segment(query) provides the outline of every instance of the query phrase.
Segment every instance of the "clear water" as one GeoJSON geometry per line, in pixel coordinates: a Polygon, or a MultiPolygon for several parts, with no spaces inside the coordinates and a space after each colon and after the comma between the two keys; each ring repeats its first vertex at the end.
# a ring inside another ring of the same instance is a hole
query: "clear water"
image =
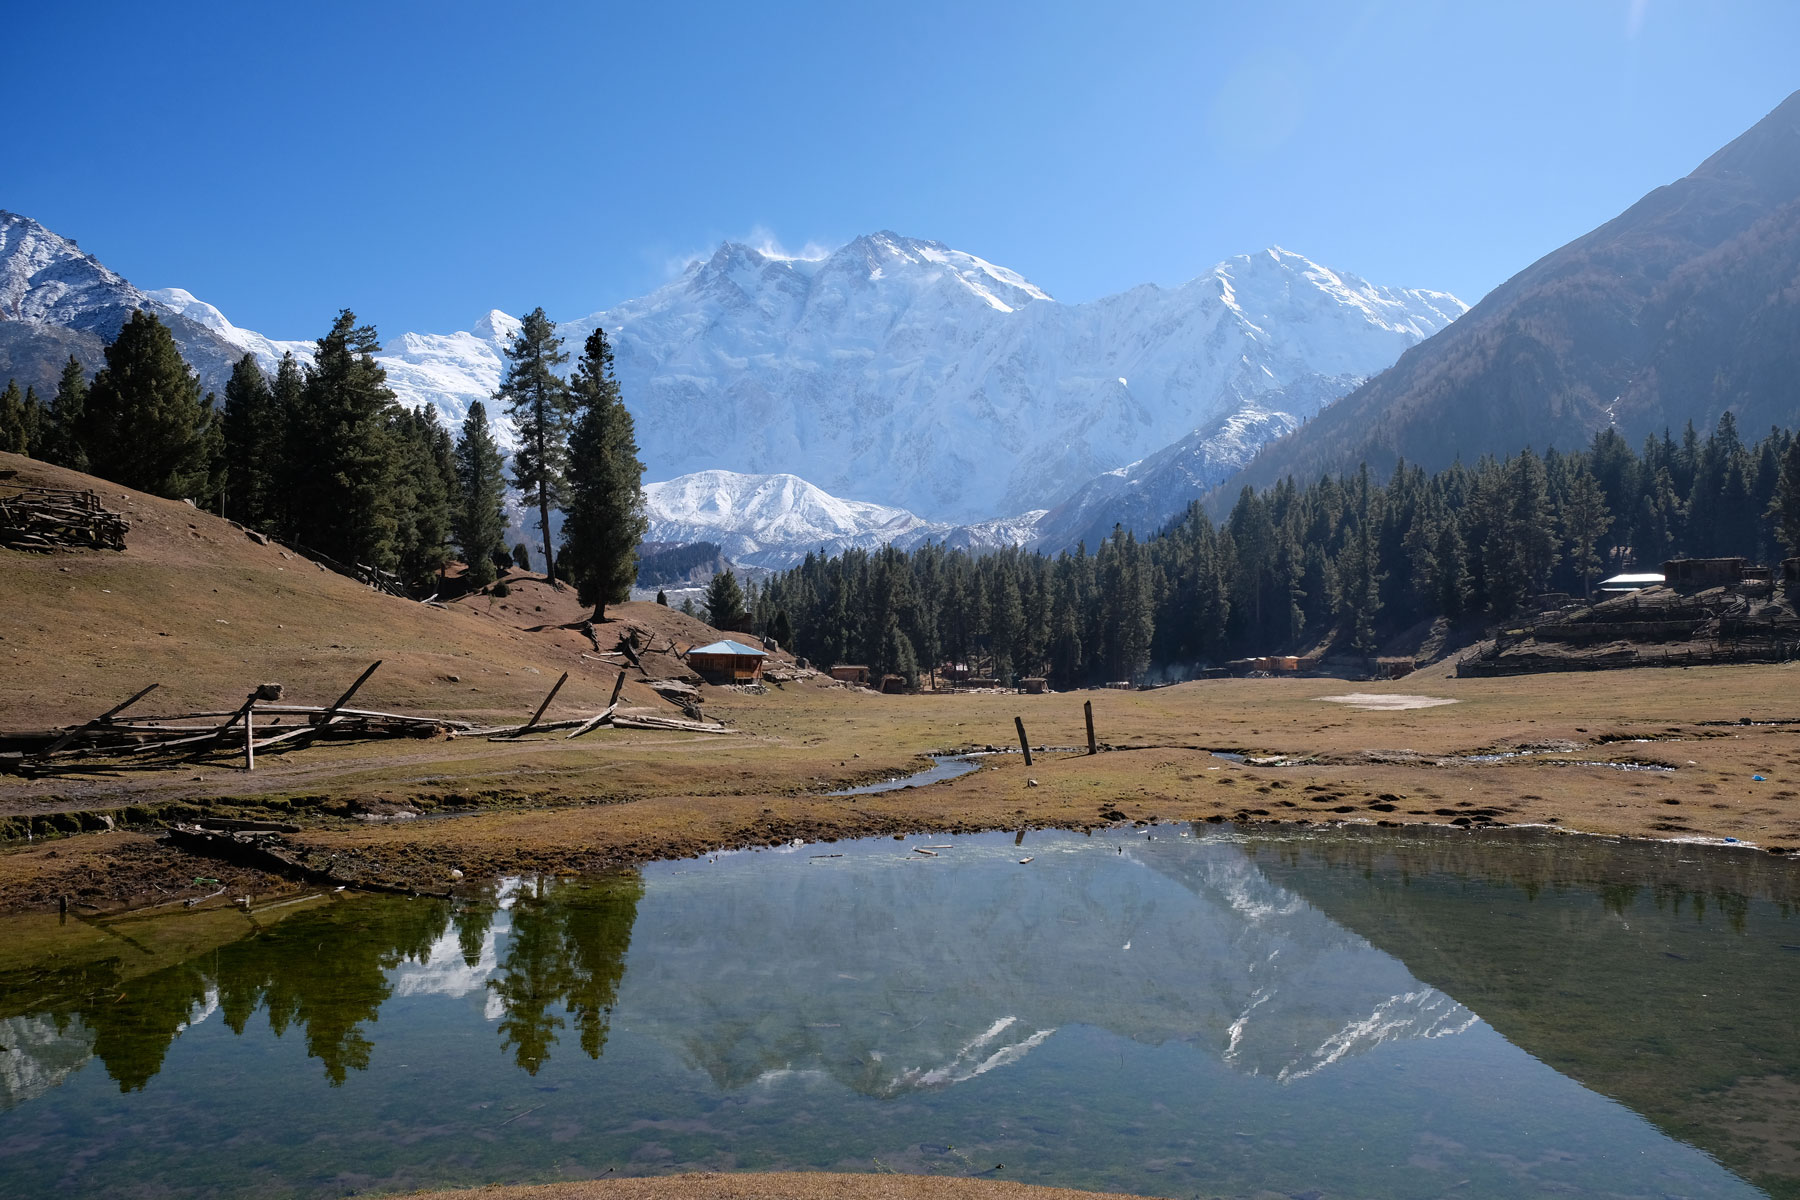
{"type": "Polygon", "coordinates": [[[38,917],[0,922],[0,1189],[5,1196],[338,1196],[357,1191],[699,1169],[825,1169],[975,1175],[1166,1196],[1740,1196],[1800,1194],[1800,927],[1792,866],[1757,854],[1560,837],[1336,832],[1262,837],[1205,826],[1110,833],[886,840],[727,855],[603,879],[522,881],[453,902],[341,895],[254,915],[185,913],[106,924],[38,917]]]}
{"type": "Polygon", "coordinates": [[[932,755],[931,760],[934,765],[905,776],[830,793],[834,796],[846,796],[872,794],[920,786],[956,778],[979,769],[979,758],[968,755],[948,756],[932,755]]]}

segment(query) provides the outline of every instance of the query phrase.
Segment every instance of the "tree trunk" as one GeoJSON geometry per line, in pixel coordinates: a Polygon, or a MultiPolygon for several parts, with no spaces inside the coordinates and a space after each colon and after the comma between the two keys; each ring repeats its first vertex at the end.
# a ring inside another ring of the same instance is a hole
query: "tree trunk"
{"type": "Polygon", "coordinates": [[[605,614],[606,602],[603,600],[596,603],[594,614],[592,619],[595,624],[605,623],[606,619],[605,614]]]}
{"type": "Polygon", "coordinates": [[[550,529],[548,514],[549,510],[547,492],[547,486],[540,484],[539,491],[540,525],[543,541],[544,565],[546,579],[554,586],[558,586],[555,573],[555,564],[552,555],[550,529]]]}

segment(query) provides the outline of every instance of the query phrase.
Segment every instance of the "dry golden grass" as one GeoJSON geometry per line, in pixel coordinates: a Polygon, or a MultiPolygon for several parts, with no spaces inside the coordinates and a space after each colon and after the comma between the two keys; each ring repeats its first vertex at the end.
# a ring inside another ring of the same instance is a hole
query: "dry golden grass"
{"type": "MultiPolygon", "coordinates": [[[[0,816],[176,803],[253,809],[324,796],[337,816],[311,816],[297,842],[359,862],[369,876],[441,887],[449,873],[598,866],[749,844],[913,831],[1097,825],[1121,819],[1547,823],[1607,835],[1733,837],[1771,847],[1800,848],[1800,667],[1746,666],[1459,680],[1444,666],[1390,684],[1308,679],[1206,681],[1146,692],[885,696],[808,681],[756,695],[708,687],[705,711],[741,731],[733,737],[605,729],[573,742],[556,734],[508,744],[466,739],[325,745],[260,758],[254,774],[228,762],[175,770],[0,780],[0,816]],[[1091,701],[1105,754],[1050,750],[1028,771],[1017,753],[998,756],[973,775],[931,788],[852,798],[826,795],[840,786],[909,771],[927,751],[1014,746],[1013,715],[1023,715],[1034,746],[1083,747],[1082,701],[1091,701]],[[1457,704],[1368,712],[1320,700],[1349,692],[1435,695],[1457,704]],[[372,824],[349,816],[351,806],[378,812],[413,806],[471,809],[456,819],[372,824]],[[1233,764],[1211,756],[1213,749],[1289,757],[1290,765],[1233,764]],[[1455,761],[1473,753],[1526,748],[1533,754],[1486,764],[1455,761]],[[1583,763],[1637,761],[1675,769],[1632,773],[1583,763]]],[[[441,610],[374,594],[186,507],[111,489],[135,522],[125,554],[0,555],[0,729],[82,719],[106,708],[146,681],[163,680],[156,706],[219,705],[261,679],[281,680],[295,698],[328,701],[373,658],[385,664],[357,702],[391,710],[520,719],[563,670],[572,675],[549,716],[591,714],[604,704],[616,673],[578,631],[558,627],[582,615],[569,593],[525,583],[505,603],[479,598],[441,610]]],[[[0,854],[0,906],[39,904],[65,893],[124,900],[177,884],[194,866],[136,835],[111,833],[0,854]]],[[[655,605],[631,605],[619,614],[663,639],[712,637],[706,626],[655,605]]],[[[50,483],[83,479],[0,455],[50,483]]],[[[659,704],[634,673],[627,700],[659,704]]]]}

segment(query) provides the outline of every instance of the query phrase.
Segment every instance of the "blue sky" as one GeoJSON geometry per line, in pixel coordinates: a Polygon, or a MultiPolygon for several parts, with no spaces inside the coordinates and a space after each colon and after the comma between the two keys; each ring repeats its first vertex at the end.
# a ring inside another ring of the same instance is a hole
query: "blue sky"
{"type": "Polygon", "coordinates": [[[1180,283],[1224,257],[1278,244],[1378,282],[1451,290],[1471,302],[1525,265],[1689,170],[1800,87],[1800,4],[1692,1],[1163,3],[647,4],[53,4],[36,0],[7,18],[9,119],[0,205],[39,218],[143,287],[181,286],[218,305],[238,324],[278,337],[315,337],[345,305],[388,332],[463,329],[491,306],[571,318],[649,290],[724,237],[831,246],[877,228],[937,239],[1018,270],[1059,298],[1078,302],[1144,282],[1180,283]]]}

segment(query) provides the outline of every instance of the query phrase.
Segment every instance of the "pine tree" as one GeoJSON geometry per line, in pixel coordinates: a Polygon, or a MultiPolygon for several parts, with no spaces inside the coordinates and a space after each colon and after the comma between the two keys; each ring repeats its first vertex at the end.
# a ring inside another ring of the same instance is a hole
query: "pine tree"
{"type": "Polygon", "coordinates": [[[1800,556],[1800,435],[1792,439],[1782,461],[1779,481],[1768,514],[1775,523],[1777,537],[1791,556],[1800,556]]]}
{"type": "Polygon", "coordinates": [[[594,621],[604,621],[606,604],[627,601],[637,572],[637,548],[648,528],[641,485],[643,466],[638,459],[632,417],[624,406],[613,370],[612,353],[603,330],[596,328],[588,337],[568,390],[579,411],[569,443],[567,500],[562,531],[564,574],[576,584],[580,601],[595,607],[594,621]]]}
{"type": "Polygon", "coordinates": [[[33,387],[28,386],[23,399],[21,421],[24,437],[24,448],[22,452],[33,458],[42,459],[51,423],[49,408],[42,403],[33,387]]]}
{"type": "Polygon", "coordinates": [[[1591,600],[1591,585],[1593,572],[1601,563],[1598,547],[1613,522],[1600,484],[1590,472],[1583,468],[1571,478],[1565,491],[1561,514],[1565,535],[1570,547],[1569,562],[1581,579],[1584,597],[1591,600]]]}
{"type": "Polygon", "coordinates": [[[554,370],[569,360],[554,326],[540,306],[525,317],[518,335],[507,349],[508,367],[494,398],[502,402],[517,431],[518,445],[513,457],[513,486],[534,501],[538,509],[546,578],[554,584],[558,578],[551,536],[550,510],[562,504],[565,487],[572,405],[567,386],[554,370]]]}
{"type": "Polygon", "coordinates": [[[29,447],[23,398],[15,380],[9,380],[7,387],[0,395],[0,451],[24,455],[29,447]]]}
{"type": "Polygon", "coordinates": [[[397,454],[392,419],[400,410],[374,352],[380,347],[374,326],[358,325],[354,312],[342,309],[328,334],[318,340],[314,365],[308,369],[288,425],[288,458],[294,472],[291,521],[295,537],[304,545],[346,563],[368,565],[392,572],[398,565],[399,485],[397,454]]]}
{"type": "Polygon", "coordinates": [[[792,623],[786,608],[778,608],[769,627],[769,635],[779,648],[789,649],[793,640],[792,623]]]}
{"type": "Polygon", "coordinates": [[[705,604],[708,622],[716,628],[726,630],[741,617],[744,611],[744,595],[734,573],[728,570],[713,577],[707,589],[705,604]]]}
{"type": "Polygon", "coordinates": [[[453,447],[433,408],[423,406],[410,412],[400,412],[392,418],[393,441],[397,448],[395,569],[405,587],[416,595],[435,591],[449,557],[452,515],[459,492],[453,447]]]}
{"type": "Polygon", "coordinates": [[[514,545],[511,556],[513,564],[520,570],[526,572],[531,572],[531,562],[529,549],[525,542],[519,542],[514,545]]]}
{"type": "Polygon", "coordinates": [[[659,588],[656,597],[656,603],[661,606],[665,607],[669,607],[669,603],[665,590],[659,588]]]}
{"type": "Polygon", "coordinates": [[[222,427],[225,468],[225,514],[254,529],[272,528],[272,500],[279,486],[281,431],[277,423],[274,398],[264,374],[253,355],[246,353],[234,368],[226,387],[222,427]]]}
{"type": "Polygon", "coordinates": [[[457,506],[453,515],[454,536],[467,566],[467,582],[473,589],[484,587],[496,578],[496,562],[505,562],[504,462],[490,428],[484,404],[478,400],[471,403],[455,448],[455,465],[458,488],[457,506]]]}
{"type": "Polygon", "coordinates": [[[45,441],[45,460],[84,473],[88,468],[88,458],[80,436],[88,390],[85,369],[72,354],[62,370],[49,414],[49,427],[45,441]]]}
{"type": "Polygon", "coordinates": [[[107,366],[97,374],[86,396],[80,433],[93,473],[126,486],[171,498],[193,498],[207,487],[210,471],[206,442],[207,411],[203,405],[200,382],[182,358],[172,335],[154,314],[141,310],[134,312],[105,351],[107,366]]]}
{"type": "Polygon", "coordinates": [[[271,390],[271,452],[275,473],[274,488],[268,498],[270,525],[281,536],[295,539],[297,518],[294,497],[306,489],[305,475],[312,469],[311,458],[304,441],[305,378],[303,369],[292,353],[287,352],[278,365],[271,390]]]}

